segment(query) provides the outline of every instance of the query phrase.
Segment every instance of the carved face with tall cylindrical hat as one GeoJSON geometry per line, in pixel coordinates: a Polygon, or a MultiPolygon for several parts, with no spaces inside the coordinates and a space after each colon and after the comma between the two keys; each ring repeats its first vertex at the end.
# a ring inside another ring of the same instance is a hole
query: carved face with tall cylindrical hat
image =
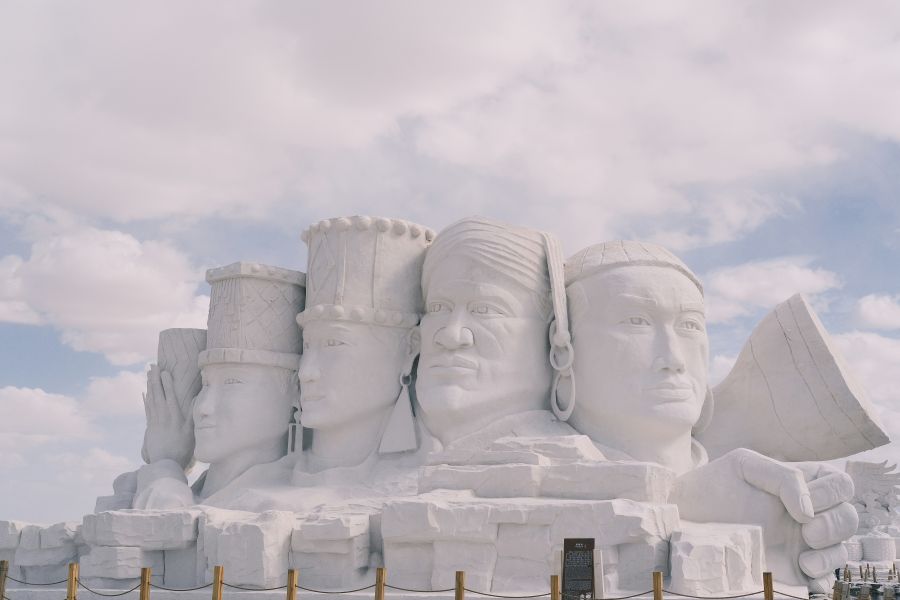
{"type": "MultiPolygon", "coordinates": [[[[303,331],[303,351],[299,372],[301,384],[301,421],[304,427],[313,431],[313,444],[325,441],[322,436],[335,436],[358,423],[376,422],[393,408],[403,412],[407,432],[384,437],[382,451],[408,450],[415,447],[411,407],[408,397],[397,399],[410,383],[412,364],[418,352],[417,338],[414,330],[422,314],[422,298],[419,285],[425,252],[434,235],[428,228],[402,220],[359,216],[329,219],[312,225],[302,236],[309,246],[307,290],[307,308],[296,318],[303,331]]],[[[348,459],[352,453],[349,447],[353,440],[346,440],[348,459]]]]}
{"type": "Polygon", "coordinates": [[[207,280],[212,287],[208,323],[207,348],[199,357],[203,385],[194,405],[193,413],[196,441],[195,455],[199,460],[213,464],[222,461],[239,452],[251,454],[258,449],[286,448],[285,438],[299,391],[296,376],[297,365],[300,358],[300,334],[294,322],[295,314],[303,308],[305,277],[303,273],[254,263],[241,262],[207,271],[207,280]]]}

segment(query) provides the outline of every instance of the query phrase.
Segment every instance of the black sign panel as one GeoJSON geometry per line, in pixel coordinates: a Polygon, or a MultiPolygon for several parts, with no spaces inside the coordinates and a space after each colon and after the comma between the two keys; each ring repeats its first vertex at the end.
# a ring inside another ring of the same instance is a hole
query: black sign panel
{"type": "Polygon", "coordinates": [[[593,598],[595,589],[593,555],[594,545],[594,538],[564,538],[562,586],[562,600],[579,600],[593,598]]]}

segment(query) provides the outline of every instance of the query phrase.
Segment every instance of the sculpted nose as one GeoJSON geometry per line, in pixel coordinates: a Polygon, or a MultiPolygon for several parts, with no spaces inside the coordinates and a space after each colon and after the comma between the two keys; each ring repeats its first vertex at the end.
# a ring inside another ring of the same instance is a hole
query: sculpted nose
{"type": "Polygon", "coordinates": [[[213,414],[214,410],[214,399],[209,387],[204,385],[194,402],[193,412],[194,420],[197,421],[202,417],[207,417],[213,414]]]}
{"type": "Polygon", "coordinates": [[[454,314],[446,325],[438,329],[434,335],[434,341],[436,345],[447,350],[454,350],[462,348],[470,347],[474,345],[474,333],[469,327],[465,325],[458,314],[454,314]]]}
{"type": "Polygon", "coordinates": [[[301,383],[306,383],[316,381],[321,376],[314,350],[307,350],[302,355],[299,362],[298,377],[301,383]]]}
{"type": "Polygon", "coordinates": [[[677,334],[673,331],[668,328],[659,335],[657,356],[654,361],[654,370],[659,371],[671,371],[678,374],[684,373],[686,369],[685,358],[677,334]]]}

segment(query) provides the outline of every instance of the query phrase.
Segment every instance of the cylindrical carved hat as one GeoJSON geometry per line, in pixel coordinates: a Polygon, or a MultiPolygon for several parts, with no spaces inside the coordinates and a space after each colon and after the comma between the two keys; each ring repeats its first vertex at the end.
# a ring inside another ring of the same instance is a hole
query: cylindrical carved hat
{"type": "Polygon", "coordinates": [[[322,318],[355,321],[387,326],[411,327],[417,324],[423,311],[423,302],[420,284],[422,268],[426,249],[434,237],[434,232],[424,226],[397,219],[356,216],[330,219],[314,224],[302,234],[309,248],[306,310],[297,316],[297,322],[302,326],[311,320],[322,318]]]}
{"type": "Polygon", "coordinates": [[[301,351],[300,331],[294,322],[294,317],[304,306],[306,276],[301,272],[254,263],[238,262],[227,266],[208,270],[205,279],[212,286],[208,321],[207,348],[198,358],[201,366],[212,363],[252,363],[276,366],[288,369],[296,369],[301,351]]]}

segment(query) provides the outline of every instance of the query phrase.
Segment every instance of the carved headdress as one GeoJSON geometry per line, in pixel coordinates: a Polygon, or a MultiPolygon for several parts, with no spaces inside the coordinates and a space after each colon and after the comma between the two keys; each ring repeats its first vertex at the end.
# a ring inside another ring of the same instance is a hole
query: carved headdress
{"type": "Polygon", "coordinates": [[[566,261],[566,286],[601,271],[628,266],[659,266],[672,268],[680,272],[693,282],[703,295],[703,288],[698,278],[680,259],[663,247],[651,243],[623,240],[595,244],[580,251],[566,261]]]}
{"type": "Polygon", "coordinates": [[[434,238],[434,231],[420,225],[397,219],[356,216],[328,219],[312,225],[302,236],[309,248],[307,288],[307,309],[297,316],[297,323],[302,326],[311,320],[322,318],[353,321],[388,326],[408,328],[417,325],[423,311],[420,283],[425,250],[434,238]]]}
{"type": "Polygon", "coordinates": [[[208,321],[207,348],[199,357],[200,367],[212,363],[251,363],[275,366],[290,370],[297,370],[301,349],[300,333],[294,322],[295,315],[303,308],[305,295],[305,275],[301,272],[253,263],[239,262],[227,266],[208,270],[205,278],[212,288],[208,321]]]}
{"type": "Polygon", "coordinates": [[[574,406],[575,391],[573,385],[564,385],[569,397],[563,409],[557,398],[561,383],[571,384],[574,357],[569,330],[565,295],[563,260],[558,240],[550,233],[508,225],[477,216],[462,219],[442,230],[427,254],[423,271],[422,287],[428,289],[435,268],[448,256],[462,256],[497,272],[499,276],[509,279],[533,294],[540,311],[550,323],[549,338],[551,349],[549,360],[555,372],[551,394],[551,409],[561,421],[568,419],[574,406]]]}

